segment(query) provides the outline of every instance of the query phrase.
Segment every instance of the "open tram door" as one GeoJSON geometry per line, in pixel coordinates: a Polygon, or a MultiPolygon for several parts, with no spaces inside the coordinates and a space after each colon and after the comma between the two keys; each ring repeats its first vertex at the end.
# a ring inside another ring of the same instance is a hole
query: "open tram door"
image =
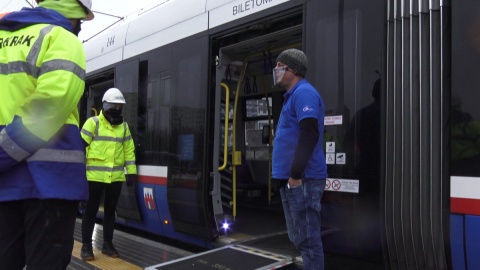
{"type": "Polygon", "coordinates": [[[274,125],[279,117],[283,102],[284,89],[273,86],[272,71],[276,64],[276,58],[280,52],[287,48],[301,48],[302,29],[300,12],[281,17],[292,24],[287,27],[272,28],[270,33],[249,38],[226,45],[222,36],[215,41],[226,46],[218,48],[216,59],[216,96],[213,165],[214,183],[212,193],[213,204],[218,223],[222,226],[222,222],[233,222],[234,225],[229,233],[224,226],[220,231],[225,230],[225,234],[231,233],[228,237],[237,240],[232,234],[239,234],[243,237],[252,237],[286,230],[278,192],[279,183],[271,179],[271,156],[274,125]],[[265,222],[269,223],[266,227],[265,222]]]}
{"type": "Polygon", "coordinates": [[[284,89],[273,87],[272,73],[279,53],[287,48],[301,48],[302,28],[301,12],[294,12],[277,18],[278,22],[289,22],[288,26],[257,25],[238,31],[239,39],[233,38],[234,42],[229,42],[229,35],[216,37],[213,40],[216,63],[215,74],[215,113],[213,121],[214,133],[212,172],[213,182],[211,193],[213,207],[220,235],[217,240],[218,245],[228,245],[211,252],[215,254],[235,250],[236,254],[229,257],[227,265],[238,265],[245,262],[242,256],[249,252],[256,255],[251,260],[262,264],[267,268],[254,267],[248,269],[274,269],[270,263],[277,266],[292,264],[299,253],[289,241],[279,195],[274,196],[279,184],[271,179],[271,152],[274,126],[279,117],[283,102],[284,89]],[[273,254],[279,258],[277,262],[259,262],[263,255],[258,254],[273,254]],[[269,31],[261,35],[245,34],[259,27],[265,27],[269,31]],[[215,44],[221,44],[216,49],[215,44]]]}

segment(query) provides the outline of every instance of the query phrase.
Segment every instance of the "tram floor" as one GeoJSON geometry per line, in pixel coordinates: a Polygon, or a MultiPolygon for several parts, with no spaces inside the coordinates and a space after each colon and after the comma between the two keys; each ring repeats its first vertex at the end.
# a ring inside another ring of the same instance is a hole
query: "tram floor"
{"type": "MultiPolygon", "coordinates": [[[[186,247],[185,249],[182,245],[158,240],[150,236],[146,236],[141,233],[131,232],[129,230],[115,229],[114,244],[120,255],[119,258],[111,258],[106,256],[101,253],[102,240],[103,236],[103,229],[101,225],[96,224],[93,238],[93,244],[95,257],[94,261],[86,262],[81,260],[80,256],[81,242],[81,219],[77,219],[74,235],[75,244],[72,254],[72,258],[67,270],[123,270],[136,270],[187,257],[197,254],[204,250],[186,247]]],[[[294,258],[295,263],[290,264],[282,267],[282,269],[297,270],[303,269],[299,252],[293,247],[285,233],[278,232],[255,237],[245,241],[237,241],[237,243],[249,246],[278,254],[282,254],[294,258]]],[[[345,270],[356,269],[380,270],[385,269],[378,265],[333,254],[325,253],[325,270],[345,270]]]]}

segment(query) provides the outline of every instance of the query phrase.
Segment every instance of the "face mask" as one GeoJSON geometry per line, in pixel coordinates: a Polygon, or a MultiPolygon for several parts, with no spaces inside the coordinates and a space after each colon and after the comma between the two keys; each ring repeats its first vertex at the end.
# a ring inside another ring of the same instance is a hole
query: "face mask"
{"type": "Polygon", "coordinates": [[[73,30],[73,32],[77,37],[78,35],[81,30],[81,23],[83,23],[79,20],[77,20],[77,23],[73,30]]]}
{"type": "Polygon", "coordinates": [[[123,123],[123,116],[121,115],[122,111],[122,110],[113,109],[113,108],[104,112],[104,115],[108,122],[113,125],[117,125],[123,123]]]}
{"type": "Polygon", "coordinates": [[[277,85],[282,79],[287,69],[287,67],[278,67],[273,69],[273,85],[277,85]]]}

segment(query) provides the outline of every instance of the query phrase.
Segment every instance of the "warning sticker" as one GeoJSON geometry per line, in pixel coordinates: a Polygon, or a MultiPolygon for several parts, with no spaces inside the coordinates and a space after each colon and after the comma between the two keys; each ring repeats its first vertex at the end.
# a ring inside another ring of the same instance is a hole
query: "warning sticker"
{"type": "Polygon", "coordinates": [[[326,153],[326,164],[335,164],[335,153],[326,153]]]}
{"type": "Polygon", "coordinates": [[[336,164],[346,164],[346,153],[336,153],[336,164]]]}
{"type": "Polygon", "coordinates": [[[333,141],[330,141],[326,142],[326,151],[327,153],[331,153],[335,152],[335,142],[333,141]]]}
{"type": "Polygon", "coordinates": [[[330,125],[341,125],[343,122],[343,116],[341,115],[338,115],[334,116],[325,116],[324,119],[324,124],[325,126],[330,125]]]}
{"type": "Polygon", "coordinates": [[[328,178],[327,177],[326,182],[325,190],[329,191],[342,192],[355,193],[359,193],[359,180],[351,179],[342,179],[328,178]]]}

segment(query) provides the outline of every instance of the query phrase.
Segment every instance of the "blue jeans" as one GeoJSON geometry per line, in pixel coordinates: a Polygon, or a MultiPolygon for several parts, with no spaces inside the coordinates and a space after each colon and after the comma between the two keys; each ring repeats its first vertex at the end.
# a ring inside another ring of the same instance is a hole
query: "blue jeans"
{"type": "Polygon", "coordinates": [[[309,270],[324,270],[324,258],[323,247],[321,237],[321,218],[320,214],[321,208],[321,199],[325,188],[326,180],[322,179],[302,178],[303,185],[292,188],[281,187],[280,191],[289,239],[302,254],[304,269],[309,270]]]}

